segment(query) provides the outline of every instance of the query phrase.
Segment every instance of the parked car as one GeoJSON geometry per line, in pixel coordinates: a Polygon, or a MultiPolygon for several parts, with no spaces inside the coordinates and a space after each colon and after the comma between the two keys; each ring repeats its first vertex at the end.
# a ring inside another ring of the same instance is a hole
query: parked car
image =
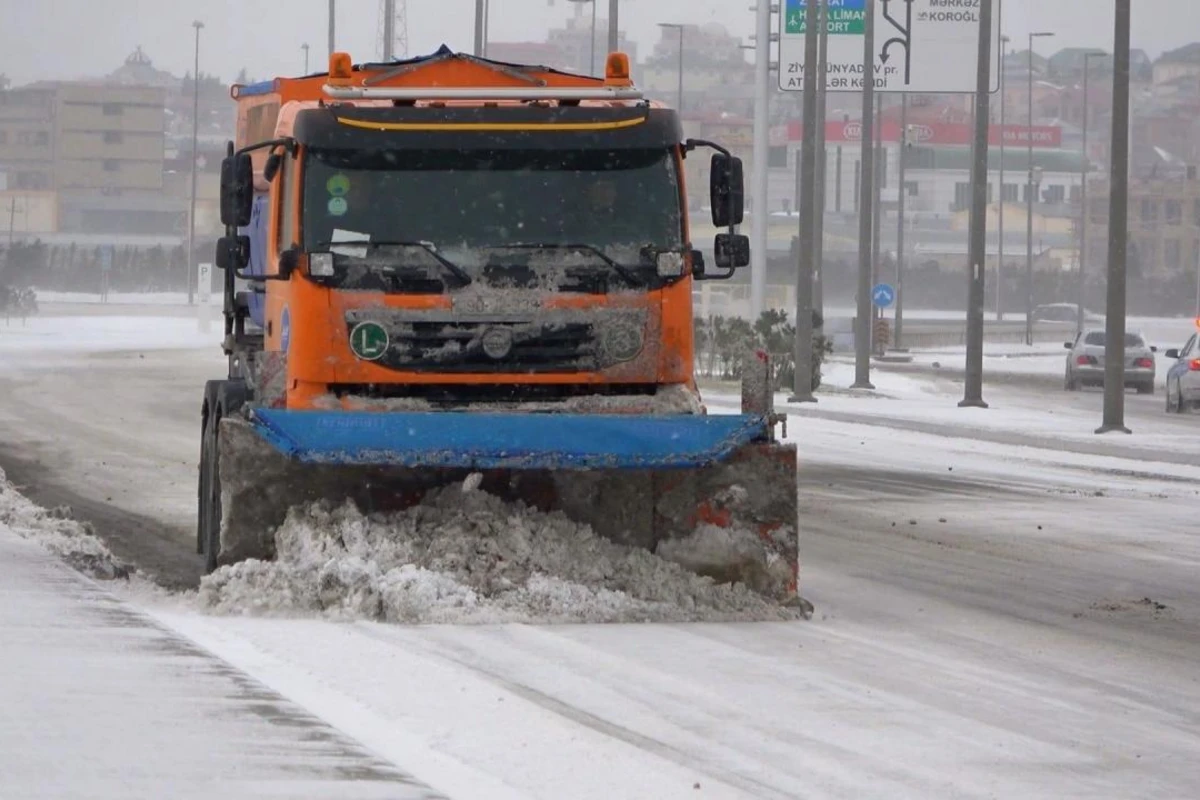
{"type": "MultiPolygon", "coordinates": [[[[1104,328],[1087,328],[1072,342],[1066,342],[1065,347],[1070,351],[1066,363],[1065,386],[1067,391],[1076,391],[1083,385],[1103,385],[1105,380],[1105,352],[1107,336],[1104,328]]],[[[1127,332],[1125,338],[1125,388],[1135,387],[1139,394],[1153,394],[1155,390],[1156,365],[1154,355],[1158,348],[1148,345],[1141,332],[1127,332]]]]}
{"type": "MultiPolygon", "coordinates": [[[[1078,304],[1072,303],[1056,303],[1037,306],[1033,311],[1033,322],[1058,322],[1075,324],[1078,320],[1078,304]]],[[[1094,325],[1103,324],[1104,317],[1084,308],[1084,325],[1094,325]]]]}
{"type": "Polygon", "coordinates": [[[1166,390],[1166,409],[1168,413],[1183,413],[1190,409],[1200,409],[1200,334],[1194,334],[1181,350],[1171,349],[1166,351],[1165,357],[1177,360],[1167,373],[1166,390]]]}

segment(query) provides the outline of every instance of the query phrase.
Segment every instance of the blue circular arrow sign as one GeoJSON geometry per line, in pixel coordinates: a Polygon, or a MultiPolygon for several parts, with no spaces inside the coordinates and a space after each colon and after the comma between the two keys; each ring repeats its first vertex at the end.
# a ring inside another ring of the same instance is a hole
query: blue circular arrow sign
{"type": "Polygon", "coordinates": [[[874,305],[880,308],[889,308],[894,304],[896,297],[895,289],[890,285],[881,283],[874,287],[871,294],[874,305]]]}

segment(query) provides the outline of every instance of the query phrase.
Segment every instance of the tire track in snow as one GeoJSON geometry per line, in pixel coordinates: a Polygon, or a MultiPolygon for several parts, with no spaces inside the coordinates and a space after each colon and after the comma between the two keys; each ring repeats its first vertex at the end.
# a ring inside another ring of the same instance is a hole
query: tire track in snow
{"type": "MultiPolygon", "coordinates": [[[[801,796],[731,770],[713,771],[710,762],[675,746],[612,722],[509,677],[483,664],[469,648],[444,641],[435,644],[427,638],[421,638],[419,646],[425,655],[451,662],[528,701],[545,710],[600,734],[620,741],[720,782],[749,793],[753,798],[774,798],[778,800],[795,800],[801,796]]],[[[394,632],[378,627],[360,624],[357,628],[363,635],[390,644],[402,644],[411,650],[416,642],[401,629],[394,632]]]]}

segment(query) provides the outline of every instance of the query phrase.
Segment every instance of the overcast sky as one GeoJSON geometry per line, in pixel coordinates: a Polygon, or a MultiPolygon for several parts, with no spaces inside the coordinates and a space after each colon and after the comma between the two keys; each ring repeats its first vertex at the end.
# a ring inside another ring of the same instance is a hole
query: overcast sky
{"type": "MultiPolygon", "coordinates": [[[[204,21],[200,69],[229,80],[244,66],[254,78],[296,73],[303,68],[302,42],[311,43],[314,70],[326,59],[326,0],[0,0],[0,70],[18,84],[42,78],[69,79],[106,73],[117,67],[140,44],[157,66],[181,74],[192,68],[194,18],[204,21]]],[[[1019,44],[1031,27],[1057,32],[1058,40],[1038,42],[1039,52],[1072,45],[1111,48],[1113,0],[1004,0],[1004,30],[1019,44]]],[[[647,53],[658,36],[656,22],[721,22],[736,35],[747,36],[753,32],[752,0],[621,0],[622,25],[647,53]]],[[[1134,0],[1134,46],[1149,50],[1152,55],[1200,39],[1200,0],[1134,0]]],[[[410,54],[430,52],[443,42],[468,52],[471,48],[474,0],[408,0],[410,54]]],[[[539,40],[573,11],[567,0],[492,0],[492,40],[539,40]]],[[[348,49],[358,62],[376,56],[379,0],[339,0],[339,48],[348,49]]]]}

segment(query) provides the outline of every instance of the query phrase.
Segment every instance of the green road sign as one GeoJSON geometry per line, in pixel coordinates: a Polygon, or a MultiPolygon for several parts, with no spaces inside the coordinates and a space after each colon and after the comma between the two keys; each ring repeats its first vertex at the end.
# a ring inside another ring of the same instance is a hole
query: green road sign
{"type": "Polygon", "coordinates": [[[364,360],[375,361],[381,358],[387,351],[390,343],[387,332],[380,324],[373,322],[362,322],[353,328],[350,337],[351,348],[355,355],[364,360]]]}
{"type": "MultiPolygon", "coordinates": [[[[830,35],[865,35],[865,0],[830,0],[828,11],[829,15],[828,28],[830,35]]],[[[806,19],[807,6],[805,0],[787,0],[785,35],[803,35],[807,32],[806,19]]]]}

